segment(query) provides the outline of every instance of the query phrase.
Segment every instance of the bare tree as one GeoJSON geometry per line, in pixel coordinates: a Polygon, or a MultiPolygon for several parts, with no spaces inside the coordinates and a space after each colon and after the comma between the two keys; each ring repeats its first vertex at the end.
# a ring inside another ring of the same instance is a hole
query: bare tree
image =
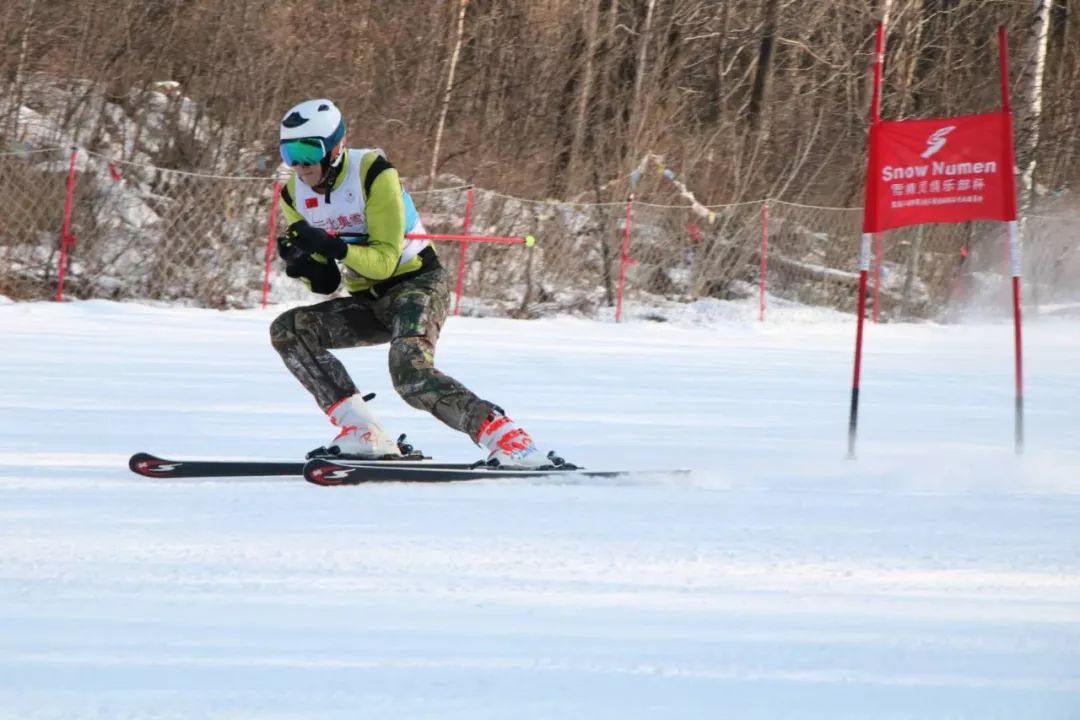
{"type": "Polygon", "coordinates": [[[1024,31],[1025,35],[1022,61],[1017,84],[1020,101],[1017,110],[1017,163],[1020,173],[1020,203],[1022,208],[1027,208],[1033,202],[1034,188],[1034,177],[1037,160],[1036,151],[1039,141],[1043,99],[1043,82],[1046,60],[1051,0],[1034,0],[1024,31]]]}
{"type": "Polygon", "coordinates": [[[584,62],[577,94],[573,135],[570,148],[570,163],[569,174],[573,175],[581,163],[582,150],[587,130],[589,104],[592,95],[595,73],[596,55],[599,42],[598,29],[601,0],[589,0],[586,15],[585,28],[586,46],[584,62]]]}
{"type": "Polygon", "coordinates": [[[18,108],[21,103],[24,84],[24,74],[30,35],[35,31],[34,12],[36,0],[29,0],[23,18],[23,26],[20,39],[18,56],[16,61],[12,85],[14,102],[12,103],[10,116],[12,125],[11,133],[17,140],[19,135],[19,117],[18,108]]]}
{"type": "Polygon", "coordinates": [[[440,147],[452,93],[454,88],[455,73],[464,35],[464,23],[469,0],[460,0],[459,10],[458,14],[456,39],[448,67],[445,91],[442,100],[438,124],[435,133],[431,164],[428,176],[429,185],[434,183],[437,171],[440,147]]]}
{"type": "Polygon", "coordinates": [[[788,199],[832,205],[858,203],[863,167],[873,22],[888,13],[891,32],[883,106],[889,118],[981,112],[995,105],[998,88],[993,71],[993,30],[1005,22],[1017,38],[1019,156],[1027,188],[1038,182],[1063,188],[1080,181],[1080,86],[1071,81],[1080,65],[1080,17],[1066,0],[615,0],[459,0],[451,4],[417,0],[326,0],[319,16],[335,30],[333,54],[294,30],[309,23],[307,6],[297,0],[55,0],[14,0],[0,29],[0,72],[6,93],[0,98],[0,139],[12,139],[18,106],[53,113],[52,99],[61,98],[59,138],[77,135],[91,145],[110,136],[102,107],[86,107],[86,92],[45,94],[34,83],[100,88],[134,118],[138,97],[157,80],[177,80],[198,109],[176,125],[177,141],[160,153],[177,166],[212,167],[236,156],[225,143],[200,151],[186,140],[207,120],[223,123],[235,143],[259,146],[267,159],[275,157],[274,126],[284,107],[305,96],[333,96],[350,116],[351,139],[389,148],[403,173],[424,177],[447,171],[511,193],[532,196],[572,196],[623,174],[644,152],[655,152],[686,173],[699,195],[714,204],[782,192],[788,199]]]}
{"type": "Polygon", "coordinates": [[[748,109],[751,131],[767,133],[767,123],[763,128],[762,117],[766,98],[777,29],[777,17],[779,5],[779,0],[765,0],[763,11],[763,20],[757,60],[757,65],[751,87],[748,109]]]}
{"type": "MultiPolygon", "coordinates": [[[[643,100],[642,92],[649,46],[652,32],[652,21],[657,0],[646,0],[645,14],[639,35],[633,93],[630,106],[630,111],[635,120],[632,126],[632,137],[637,140],[645,115],[642,105],[643,100]]],[[[638,148],[632,148],[633,152],[638,148]]]]}

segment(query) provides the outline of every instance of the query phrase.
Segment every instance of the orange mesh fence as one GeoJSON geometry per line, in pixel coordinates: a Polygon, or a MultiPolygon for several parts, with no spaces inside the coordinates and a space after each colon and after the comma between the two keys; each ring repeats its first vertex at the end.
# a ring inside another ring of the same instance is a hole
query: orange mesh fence
{"type": "Polygon", "coordinates": [[[0,227],[0,295],[15,299],[40,299],[52,297],[56,290],[58,262],[60,252],[67,169],[64,156],[54,149],[0,154],[0,196],[5,198],[4,222],[0,227]]]}
{"type": "MultiPolygon", "coordinates": [[[[532,247],[485,243],[440,243],[439,252],[444,264],[456,273],[462,251],[466,253],[462,307],[467,311],[490,311],[519,316],[534,316],[553,310],[588,312],[615,302],[618,253],[617,221],[622,211],[621,206],[571,204],[523,200],[487,190],[475,189],[470,219],[472,235],[535,236],[538,242],[532,247]]],[[[426,227],[433,232],[460,232],[464,224],[468,188],[456,188],[412,193],[426,227]]]]}
{"type": "MultiPolygon", "coordinates": [[[[483,189],[460,186],[411,191],[428,233],[472,235],[472,241],[436,240],[441,259],[459,286],[461,313],[527,316],[567,312],[613,317],[623,309],[702,299],[752,299],[764,317],[773,303],[790,302],[854,311],[857,296],[861,210],[815,207],[770,200],[715,207],[652,204],[643,201],[590,204],[526,200],[483,189]],[[520,238],[535,235],[536,245],[483,242],[483,235],[520,238]]],[[[286,277],[273,255],[266,273],[275,183],[273,178],[211,176],[121,162],[83,151],[77,152],[64,292],[67,297],[178,301],[208,307],[255,307],[268,295],[270,303],[312,299],[302,284],[286,277]]],[[[1006,228],[998,222],[912,227],[888,232],[879,242],[871,272],[871,307],[883,320],[934,317],[958,306],[995,312],[1008,306],[1006,228]]],[[[0,154],[0,190],[8,201],[7,219],[0,232],[0,294],[15,299],[48,299],[56,295],[65,228],[64,215],[71,148],[0,154]]],[[[1024,278],[1028,302],[1056,305],[1080,302],[1073,279],[1080,270],[1080,216],[1030,216],[1024,223],[1024,278]]]]}
{"type": "MultiPolygon", "coordinates": [[[[1080,225],[1080,214],[1057,215],[1030,214],[1021,220],[1023,300],[1028,312],[1055,314],[1077,314],[1080,309],[1080,225]]],[[[1007,317],[1012,311],[1007,227],[1000,223],[975,223],[964,237],[964,253],[952,278],[949,312],[953,315],[1007,317]]]]}
{"type": "MultiPolygon", "coordinates": [[[[257,303],[261,291],[263,255],[266,245],[271,183],[263,178],[223,178],[113,161],[81,150],[76,156],[76,177],[71,204],[70,234],[74,242],[69,246],[63,294],[68,297],[181,301],[208,307],[248,307],[257,303]]],[[[0,155],[0,183],[15,210],[15,221],[7,226],[0,249],[6,260],[1,280],[4,294],[17,299],[52,297],[59,265],[70,149],[31,154],[0,155]]]]}
{"type": "Polygon", "coordinates": [[[73,224],[78,243],[73,254],[72,275],[74,294],[81,297],[106,297],[113,293],[126,297],[189,301],[208,307],[248,307],[256,303],[262,286],[262,262],[267,240],[271,183],[262,178],[224,178],[111,162],[91,156],[85,182],[78,183],[73,224]]]}

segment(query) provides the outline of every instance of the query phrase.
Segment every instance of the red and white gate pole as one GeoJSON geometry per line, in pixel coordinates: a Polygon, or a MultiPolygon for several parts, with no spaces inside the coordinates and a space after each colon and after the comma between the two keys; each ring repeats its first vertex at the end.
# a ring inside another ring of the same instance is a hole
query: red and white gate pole
{"type": "Polygon", "coordinates": [[[1015,387],[1014,430],[1016,455],[1022,454],[1024,443],[1022,321],[1021,296],[1021,240],[1019,231],[1015,180],[1013,176],[1015,165],[1011,103],[1009,96],[1008,42],[1005,26],[998,27],[1000,81],[1005,133],[1005,145],[1007,156],[1007,170],[1010,176],[1006,194],[1007,209],[1010,219],[1008,223],[1008,243],[1013,301],[1015,357],[1015,387]]]}
{"type": "Polygon", "coordinates": [[[880,298],[880,293],[882,277],[882,267],[883,251],[881,233],[874,233],[874,253],[875,257],[874,268],[873,304],[872,317],[874,324],[878,324],[879,320],[880,298]]]}
{"type": "MultiPolygon", "coordinates": [[[[871,248],[874,233],[867,231],[872,226],[869,222],[869,215],[876,206],[873,195],[874,184],[867,178],[864,203],[864,218],[860,249],[860,269],[857,305],[857,328],[849,422],[848,443],[848,457],[853,459],[855,455],[863,337],[865,322],[867,287],[871,260],[871,248]]],[[[868,168],[876,167],[877,144],[875,140],[880,122],[881,86],[884,56],[885,36],[884,22],[878,23],[875,39],[875,54],[873,70],[873,86],[871,102],[871,119],[868,143],[868,168]]]]}

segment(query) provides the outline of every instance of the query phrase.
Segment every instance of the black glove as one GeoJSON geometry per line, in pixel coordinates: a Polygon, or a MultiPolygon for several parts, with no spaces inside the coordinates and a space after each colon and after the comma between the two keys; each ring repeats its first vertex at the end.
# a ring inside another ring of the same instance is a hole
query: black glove
{"type": "Polygon", "coordinates": [[[305,255],[298,260],[287,264],[285,269],[288,276],[294,278],[304,278],[309,281],[310,289],[314,292],[322,294],[330,294],[336,291],[342,281],[340,271],[336,263],[332,261],[321,262],[305,255]]]}
{"type": "Polygon", "coordinates": [[[287,236],[277,237],[277,250],[279,255],[286,264],[285,271],[287,276],[297,279],[305,278],[309,281],[311,290],[321,294],[331,294],[337,289],[341,281],[340,271],[335,262],[331,261],[320,262],[312,258],[300,248],[287,236]]]}
{"type": "Polygon", "coordinates": [[[291,224],[286,231],[286,237],[292,244],[306,254],[318,254],[331,259],[339,260],[345,257],[348,247],[344,240],[321,229],[312,226],[304,219],[291,224]]]}
{"type": "Polygon", "coordinates": [[[276,240],[278,255],[288,266],[299,262],[307,257],[306,253],[298,247],[287,236],[279,236],[276,240]]]}

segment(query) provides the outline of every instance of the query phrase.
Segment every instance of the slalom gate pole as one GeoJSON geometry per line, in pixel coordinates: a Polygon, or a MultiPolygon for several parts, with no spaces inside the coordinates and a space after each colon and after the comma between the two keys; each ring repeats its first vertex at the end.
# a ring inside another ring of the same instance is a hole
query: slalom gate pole
{"type": "MultiPolygon", "coordinates": [[[[1021,283],[1022,260],[1020,231],[1018,219],[1015,176],[1007,185],[1008,190],[1006,199],[1009,204],[1008,243],[1013,303],[1015,360],[1014,438],[1016,455],[1022,455],[1024,446],[1023,373],[1021,283]]],[[[1012,111],[1009,93],[1008,43],[1006,29],[1004,25],[998,27],[999,68],[1001,88],[1001,107],[1004,118],[1005,145],[1007,154],[1007,164],[1010,174],[1014,173],[1015,159],[1012,119],[1012,111]]]]}
{"type": "Polygon", "coordinates": [[[849,421],[848,444],[848,459],[855,459],[855,453],[861,372],[863,336],[865,323],[866,305],[872,236],[868,233],[863,233],[860,252],[860,270],[857,309],[857,327],[849,421]]]}
{"type": "Polygon", "coordinates": [[[874,325],[879,323],[880,294],[882,273],[882,257],[883,253],[882,246],[881,233],[874,233],[874,252],[875,256],[874,271],[873,304],[872,317],[874,325]]]}
{"type": "MultiPolygon", "coordinates": [[[[857,305],[857,327],[848,434],[848,459],[855,459],[855,454],[861,373],[862,350],[865,320],[867,291],[873,233],[867,232],[869,213],[876,212],[875,184],[867,176],[864,203],[864,220],[860,246],[860,272],[857,305]]],[[[880,110],[885,38],[884,21],[878,23],[875,38],[875,53],[873,69],[873,87],[870,112],[871,118],[868,146],[868,169],[876,167],[877,147],[877,132],[881,121],[880,110]]]]}
{"type": "Polygon", "coordinates": [[[1018,222],[1014,220],[1009,223],[1009,242],[1012,271],[1012,289],[1014,322],[1015,376],[1014,431],[1015,453],[1020,456],[1023,452],[1024,443],[1023,372],[1022,315],[1020,262],[1020,235],[1018,222]]]}

